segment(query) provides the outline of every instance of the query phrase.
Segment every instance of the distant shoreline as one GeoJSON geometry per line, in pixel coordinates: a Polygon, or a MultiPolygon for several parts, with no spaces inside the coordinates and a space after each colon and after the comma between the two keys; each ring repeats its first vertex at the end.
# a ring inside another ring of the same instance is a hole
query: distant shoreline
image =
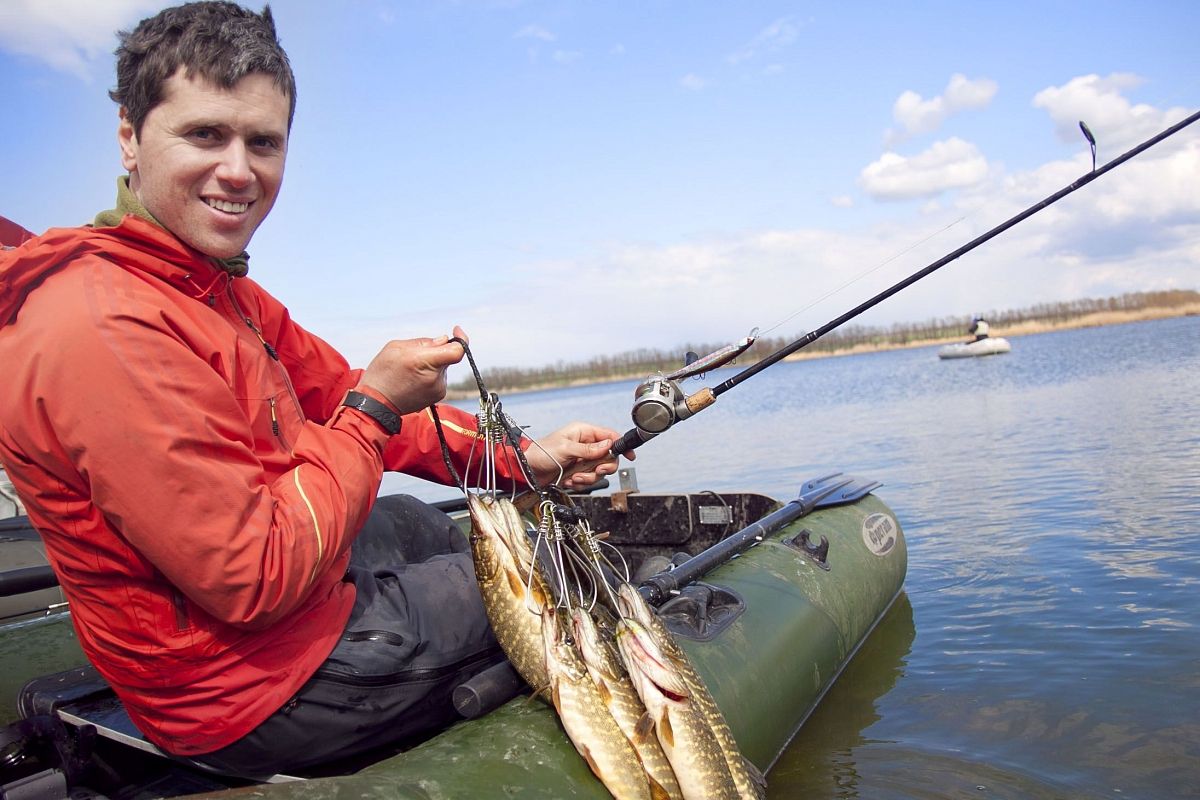
{"type": "MultiPolygon", "coordinates": [[[[1128,311],[1111,311],[1090,313],[1059,322],[1030,321],[1007,327],[991,326],[991,336],[1010,338],[1055,331],[1105,326],[1188,316],[1200,316],[1200,302],[1174,307],[1153,307],[1128,311]]],[[[827,358],[894,350],[909,349],[969,341],[969,337],[965,334],[959,337],[924,339],[900,344],[864,344],[836,351],[803,351],[787,356],[783,361],[795,361],[827,358]]],[[[613,375],[592,379],[582,379],[561,383],[555,382],[520,388],[507,388],[502,391],[507,395],[641,379],[647,376],[643,371],[635,374],[613,375]]],[[[451,389],[447,394],[446,400],[464,399],[479,396],[476,390],[451,389]]]]}

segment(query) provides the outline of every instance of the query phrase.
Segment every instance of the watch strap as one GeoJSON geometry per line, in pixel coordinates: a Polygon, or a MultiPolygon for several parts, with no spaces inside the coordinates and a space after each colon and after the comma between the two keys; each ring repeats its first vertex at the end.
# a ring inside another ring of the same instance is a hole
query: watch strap
{"type": "Polygon", "coordinates": [[[383,403],[365,394],[352,390],[347,393],[342,405],[355,409],[375,420],[389,435],[394,435],[399,432],[401,425],[400,415],[383,403]]]}

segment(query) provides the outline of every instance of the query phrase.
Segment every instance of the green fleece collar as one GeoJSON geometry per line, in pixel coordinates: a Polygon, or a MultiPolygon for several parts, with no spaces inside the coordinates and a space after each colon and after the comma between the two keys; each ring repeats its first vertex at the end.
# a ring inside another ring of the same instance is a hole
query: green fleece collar
{"type": "MultiPolygon", "coordinates": [[[[129,187],[128,175],[117,177],[117,199],[116,208],[100,212],[95,216],[93,227],[117,227],[125,216],[130,215],[140,218],[162,228],[164,227],[143,206],[129,187]]],[[[248,253],[244,250],[241,254],[227,259],[211,258],[214,263],[233,277],[242,277],[248,273],[248,253]]]]}

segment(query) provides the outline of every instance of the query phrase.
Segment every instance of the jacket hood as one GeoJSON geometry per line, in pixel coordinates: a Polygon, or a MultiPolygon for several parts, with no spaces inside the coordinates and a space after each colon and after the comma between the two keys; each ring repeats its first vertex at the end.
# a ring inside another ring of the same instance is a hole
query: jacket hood
{"type": "Polygon", "coordinates": [[[184,291],[201,297],[229,274],[208,257],[189,248],[171,234],[148,220],[127,214],[113,227],[54,228],[14,249],[0,251],[0,327],[12,324],[27,296],[46,278],[79,258],[94,256],[109,262],[113,267],[146,273],[177,286],[184,291]]]}

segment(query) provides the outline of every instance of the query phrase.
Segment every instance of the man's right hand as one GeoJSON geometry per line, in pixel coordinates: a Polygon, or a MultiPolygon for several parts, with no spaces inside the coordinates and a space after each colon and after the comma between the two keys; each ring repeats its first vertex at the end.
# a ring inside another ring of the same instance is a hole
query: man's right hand
{"type": "MultiPolygon", "coordinates": [[[[451,337],[445,335],[434,338],[423,338],[389,341],[364,371],[361,382],[383,394],[401,414],[407,414],[427,407],[443,399],[447,389],[446,368],[461,361],[464,355],[464,348],[456,342],[450,342],[451,337]]],[[[452,336],[467,340],[466,333],[456,325],[452,336]]]]}

